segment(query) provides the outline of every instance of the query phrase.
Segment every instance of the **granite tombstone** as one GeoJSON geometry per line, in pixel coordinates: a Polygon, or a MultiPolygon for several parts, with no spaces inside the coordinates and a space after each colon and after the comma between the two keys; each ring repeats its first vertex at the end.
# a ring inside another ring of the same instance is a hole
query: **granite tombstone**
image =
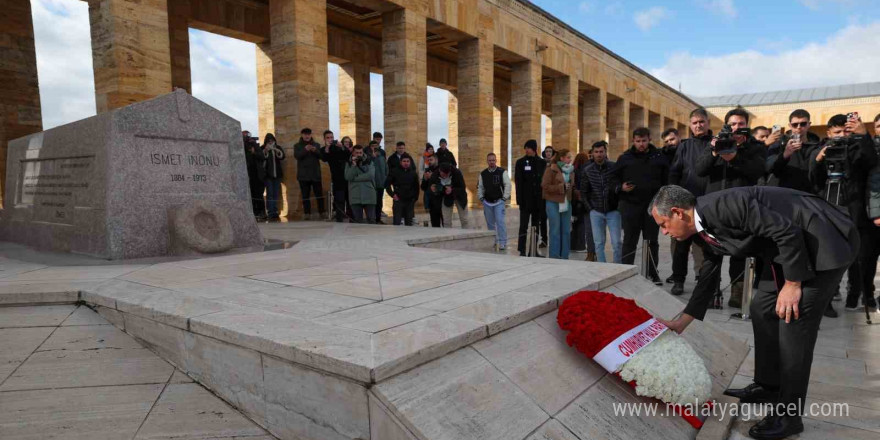
{"type": "Polygon", "coordinates": [[[84,254],[110,259],[122,259],[220,252],[230,249],[262,245],[262,238],[251,211],[240,123],[180,90],[163,96],[11,141],[8,150],[5,209],[0,224],[3,239],[46,249],[84,254]]]}

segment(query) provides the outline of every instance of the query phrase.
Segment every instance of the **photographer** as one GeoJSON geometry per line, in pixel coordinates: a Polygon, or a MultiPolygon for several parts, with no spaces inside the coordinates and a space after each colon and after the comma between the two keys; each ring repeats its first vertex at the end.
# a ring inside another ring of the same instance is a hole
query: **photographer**
{"type": "Polygon", "coordinates": [[[434,174],[423,183],[422,188],[430,190],[432,199],[432,212],[434,203],[439,201],[442,217],[443,227],[452,228],[452,216],[453,208],[457,206],[461,224],[463,229],[468,229],[470,224],[469,221],[467,208],[468,198],[465,181],[461,171],[447,162],[439,165],[438,173],[434,174]]]}
{"type": "Polygon", "coordinates": [[[368,224],[375,223],[375,207],[376,201],[375,178],[375,172],[372,160],[364,155],[363,146],[356,145],[352,148],[350,159],[345,165],[344,176],[348,183],[349,200],[351,204],[354,223],[364,223],[365,216],[368,224]]]}
{"type": "Polygon", "coordinates": [[[418,175],[412,164],[412,160],[408,157],[403,157],[400,162],[400,167],[392,171],[388,176],[384,184],[388,194],[393,200],[393,225],[401,225],[401,218],[406,226],[412,226],[414,215],[414,207],[419,196],[420,188],[418,175]]]}
{"type": "Polygon", "coordinates": [[[789,123],[790,131],[784,134],[779,129],[774,137],[780,139],[769,147],[766,163],[766,169],[775,179],[776,186],[812,193],[818,192],[809,178],[810,156],[819,145],[822,140],[814,134],[809,132],[811,126],[810,115],[806,110],[799,109],[792,112],[789,117],[789,123]]]}
{"type": "MultiPolygon", "coordinates": [[[[681,141],[670,167],[669,180],[670,184],[682,186],[696,196],[705,195],[706,179],[695,174],[695,163],[705,149],[710,148],[712,133],[709,127],[709,117],[705,109],[697,108],[690,113],[689,117],[690,137],[681,141]]],[[[676,243],[674,247],[672,266],[672,275],[665,281],[668,283],[673,282],[672,294],[681,295],[684,291],[684,283],[688,272],[687,267],[689,254],[693,248],[694,270],[698,279],[703,260],[702,248],[698,246],[692,246],[693,239],[689,238],[676,243]]]]}
{"type": "MultiPolygon", "coordinates": [[[[858,229],[860,242],[864,244],[871,241],[873,224],[868,218],[865,202],[868,172],[877,164],[877,158],[872,141],[857,114],[851,113],[847,115],[838,114],[832,117],[827,124],[827,137],[820,148],[815,149],[811,155],[810,168],[810,180],[817,188],[821,188],[820,195],[831,203],[846,209],[858,229]]],[[[847,273],[848,280],[846,304],[847,310],[855,310],[858,305],[858,300],[864,291],[870,297],[867,305],[872,308],[876,305],[871,293],[874,280],[866,276],[873,272],[868,266],[877,262],[869,262],[871,246],[861,246],[858,260],[851,265],[847,273]]]]}
{"type": "Polygon", "coordinates": [[[618,208],[621,215],[623,233],[622,264],[633,264],[640,235],[643,239],[643,245],[648,245],[652,257],[647,269],[647,277],[658,286],[662,284],[657,271],[657,266],[659,249],[658,238],[659,228],[647,213],[647,207],[658,190],[667,183],[669,172],[669,164],[661,151],[650,143],[650,132],[645,126],[633,130],[633,144],[630,149],[620,156],[616,164],[614,171],[619,199],[618,208]]]}
{"type": "Polygon", "coordinates": [[[265,201],[263,197],[265,190],[265,158],[257,138],[251,136],[249,131],[242,131],[246,162],[253,213],[257,221],[266,221],[266,212],[265,201]]]}
{"type": "Polygon", "coordinates": [[[431,155],[426,158],[426,166],[421,179],[421,189],[424,193],[425,209],[429,212],[431,225],[433,227],[442,227],[442,196],[434,194],[431,188],[431,179],[439,173],[439,164],[438,166],[436,155],[431,155]]]}
{"type": "MultiPolygon", "coordinates": [[[[706,149],[698,158],[695,166],[697,175],[707,178],[706,194],[712,193],[731,188],[757,185],[759,179],[764,175],[766,152],[765,145],[751,137],[749,127],[749,114],[743,109],[739,107],[729,111],[725,117],[725,126],[711,142],[711,148],[706,149]]],[[[732,285],[728,306],[737,308],[741,306],[741,302],[744,283],[742,277],[746,261],[739,257],[730,257],[729,274],[732,285]]],[[[714,273],[715,283],[720,289],[721,273],[714,273]]]]}
{"type": "Polygon", "coordinates": [[[369,145],[365,150],[365,155],[372,159],[376,176],[376,224],[385,224],[381,219],[383,206],[383,199],[386,179],[388,175],[387,164],[384,153],[379,146],[378,142],[374,141],[370,141],[369,145]]]}
{"type": "Polygon", "coordinates": [[[348,192],[348,183],[345,177],[345,169],[351,157],[351,149],[336,142],[332,131],[326,130],[323,134],[324,146],[320,151],[320,158],[329,165],[331,173],[331,180],[333,199],[333,208],[336,222],[342,222],[345,214],[350,211],[348,192]]]}
{"type": "Polygon", "coordinates": [[[278,204],[281,196],[281,183],[283,175],[283,167],[282,162],[285,158],[285,154],[282,148],[278,146],[275,138],[272,133],[267,133],[264,140],[263,156],[265,159],[264,165],[268,220],[271,221],[280,221],[278,204]]]}
{"type": "Polygon", "coordinates": [[[325,213],[320,160],[320,145],[312,139],[312,130],[304,127],[301,131],[301,136],[299,140],[294,146],[294,156],[297,161],[297,178],[301,190],[303,210],[304,216],[306,220],[319,220],[324,217],[325,213]],[[313,217],[311,211],[311,203],[310,199],[312,190],[314,192],[318,207],[318,213],[317,218],[313,217]]]}

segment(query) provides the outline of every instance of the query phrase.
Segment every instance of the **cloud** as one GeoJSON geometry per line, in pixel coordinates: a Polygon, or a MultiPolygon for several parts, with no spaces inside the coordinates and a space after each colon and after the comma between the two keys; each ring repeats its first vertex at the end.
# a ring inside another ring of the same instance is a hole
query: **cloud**
{"type": "Polygon", "coordinates": [[[586,1],[581,1],[578,6],[578,9],[580,13],[590,13],[593,9],[594,5],[590,2],[586,1]]]}
{"type": "Polygon", "coordinates": [[[736,18],[738,15],[738,10],[734,4],[734,0],[698,0],[700,5],[712,12],[718,14],[731,18],[736,18]]]}
{"type": "Polygon", "coordinates": [[[797,49],[770,54],[752,50],[713,56],[700,57],[687,52],[678,53],[669,57],[663,67],[649,70],[652,74],[668,84],[676,86],[681,83],[683,92],[691,96],[702,97],[859,83],[876,81],[880,66],[880,53],[864,49],[880,46],[880,20],[867,25],[851,25],[840,30],[823,42],[811,43],[797,49]],[[859,41],[854,46],[851,41],[859,41]]]}
{"type": "Polygon", "coordinates": [[[611,16],[619,15],[623,12],[624,8],[622,3],[619,1],[614,1],[606,4],[603,12],[607,15],[613,15],[611,16]]]}
{"type": "Polygon", "coordinates": [[[645,10],[636,12],[633,17],[634,21],[639,28],[645,33],[655,26],[661,23],[664,19],[668,18],[672,15],[665,7],[659,6],[655,6],[645,10]]]}
{"type": "Polygon", "coordinates": [[[858,0],[799,0],[800,3],[809,9],[817,11],[828,5],[835,7],[847,6],[848,7],[852,6],[856,6],[857,3],[862,3],[858,0]]]}
{"type": "Polygon", "coordinates": [[[64,0],[38,0],[32,2],[32,13],[34,25],[37,64],[43,123],[43,128],[47,129],[96,115],[94,79],[92,60],[90,28],[87,3],[64,0]]]}
{"type": "Polygon", "coordinates": [[[264,132],[258,126],[257,110],[256,49],[254,44],[190,28],[190,57],[192,84],[192,95],[241,122],[242,130],[249,130],[262,136],[264,132]]]}

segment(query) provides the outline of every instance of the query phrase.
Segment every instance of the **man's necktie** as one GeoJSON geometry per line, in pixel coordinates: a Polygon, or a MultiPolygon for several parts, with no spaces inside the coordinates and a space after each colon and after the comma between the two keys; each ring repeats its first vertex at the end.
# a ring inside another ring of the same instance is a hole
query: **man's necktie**
{"type": "Polygon", "coordinates": [[[699,235],[704,241],[712,246],[719,248],[723,248],[722,247],[719,241],[712,237],[704,230],[700,231],[699,235]]]}

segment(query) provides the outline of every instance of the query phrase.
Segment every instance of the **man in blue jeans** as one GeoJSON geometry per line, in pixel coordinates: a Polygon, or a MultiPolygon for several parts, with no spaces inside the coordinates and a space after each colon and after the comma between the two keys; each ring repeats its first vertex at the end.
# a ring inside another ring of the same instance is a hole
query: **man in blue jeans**
{"type": "Polygon", "coordinates": [[[596,249],[597,261],[606,262],[605,250],[606,236],[606,225],[610,232],[614,263],[621,263],[622,257],[621,228],[621,217],[617,207],[617,201],[615,193],[616,183],[613,172],[615,163],[607,159],[607,144],[604,140],[593,144],[590,151],[593,162],[583,169],[580,179],[582,199],[589,207],[591,228],[596,249]]]}
{"type": "Polygon", "coordinates": [[[497,156],[493,153],[488,153],[487,158],[488,168],[484,169],[479,176],[478,183],[478,198],[482,203],[488,230],[497,230],[496,237],[496,244],[499,251],[506,250],[507,236],[505,214],[505,203],[510,200],[511,184],[509,176],[505,169],[497,167],[497,156]]]}

